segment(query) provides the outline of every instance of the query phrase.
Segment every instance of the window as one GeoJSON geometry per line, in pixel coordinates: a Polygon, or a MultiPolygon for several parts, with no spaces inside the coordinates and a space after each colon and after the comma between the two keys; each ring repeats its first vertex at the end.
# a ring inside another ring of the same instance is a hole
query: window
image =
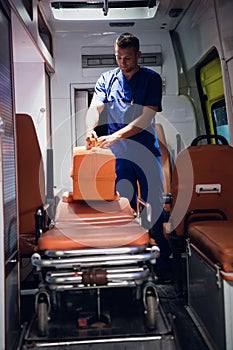
{"type": "MultiPolygon", "coordinates": [[[[218,134],[224,136],[229,142],[229,137],[228,122],[224,94],[224,88],[222,76],[222,72],[220,59],[217,50],[213,49],[210,53],[197,68],[196,75],[199,92],[205,124],[207,134],[218,134]]],[[[216,142],[213,139],[212,142],[216,142]]]]}
{"type": "Polygon", "coordinates": [[[225,99],[218,101],[212,105],[212,113],[214,125],[214,129],[216,134],[224,136],[227,140],[229,142],[230,142],[229,138],[228,123],[226,110],[225,99]]]}
{"type": "Polygon", "coordinates": [[[41,13],[38,8],[38,28],[39,34],[43,42],[50,53],[53,57],[52,36],[49,29],[48,28],[41,13]]]}

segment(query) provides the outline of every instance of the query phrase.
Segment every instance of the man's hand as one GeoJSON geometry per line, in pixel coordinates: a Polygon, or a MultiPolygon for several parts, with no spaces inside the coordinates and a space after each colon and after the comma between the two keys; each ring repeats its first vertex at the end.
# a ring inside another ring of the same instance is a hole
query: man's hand
{"type": "Polygon", "coordinates": [[[86,139],[86,147],[87,149],[91,149],[92,147],[96,146],[97,140],[97,135],[95,131],[93,130],[89,130],[91,131],[87,132],[86,139]]]}
{"type": "Polygon", "coordinates": [[[109,147],[117,141],[118,141],[119,138],[115,133],[111,135],[102,136],[97,139],[98,145],[98,146],[102,148],[106,148],[109,147]]]}
{"type": "Polygon", "coordinates": [[[94,138],[97,139],[97,137],[98,137],[96,132],[93,130],[89,130],[88,132],[87,130],[86,139],[86,140],[90,140],[94,138]]]}

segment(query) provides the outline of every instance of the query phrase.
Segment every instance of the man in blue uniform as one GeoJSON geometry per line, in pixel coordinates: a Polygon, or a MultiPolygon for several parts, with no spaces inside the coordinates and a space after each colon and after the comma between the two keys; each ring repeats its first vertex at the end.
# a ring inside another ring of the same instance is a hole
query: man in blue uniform
{"type": "Polygon", "coordinates": [[[118,67],[101,75],[96,84],[93,97],[86,121],[87,125],[87,137],[98,137],[99,147],[110,147],[116,157],[116,190],[123,196],[128,198],[133,209],[137,207],[138,188],[140,188],[140,197],[152,205],[152,220],[149,228],[151,236],[155,238],[160,248],[161,256],[158,262],[161,268],[166,267],[170,250],[167,240],[164,238],[162,229],[163,215],[162,197],[163,187],[163,179],[161,167],[161,154],[154,125],[156,112],[161,111],[162,87],[162,82],[159,74],[147,68],[138,66],[138,60],[141,55],[138,38],[129,33],[124,33],[118,37],[115,43],[115,54],[118,67]],[[94,129],[98,124],[100,115],[105,108],[107,123],[107,134],[99,137],[94,129]]]}

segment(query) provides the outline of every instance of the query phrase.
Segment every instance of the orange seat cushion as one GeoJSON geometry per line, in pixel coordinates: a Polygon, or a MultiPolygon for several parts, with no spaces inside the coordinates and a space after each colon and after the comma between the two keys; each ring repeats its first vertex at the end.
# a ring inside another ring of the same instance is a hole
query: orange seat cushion
{"type": "Polygon", "coordinates": [[[204,221],[202,222],[197,222],[189,224],[189,234],[191,242],[212,261],[214,264],[219,263],[225,272],[233,272],[233,221],[204,221]]]}

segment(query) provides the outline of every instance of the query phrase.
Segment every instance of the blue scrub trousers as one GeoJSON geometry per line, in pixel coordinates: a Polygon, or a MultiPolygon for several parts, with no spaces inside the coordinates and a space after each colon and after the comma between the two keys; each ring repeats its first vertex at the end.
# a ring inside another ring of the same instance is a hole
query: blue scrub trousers
{"type": "Polygon", "coordinates": [[[129,199],[132,208],[136,211],[137,209],[138,183],[140,188],[140,197],[152,205],[152,220],[148,228],[148,222],[144,219],[145,215],[145,210],[142,214],[143,223],[147,222],[146,226],[149,230],[150,236],[155,239],[160,249],[160,257],[157,262],[160,265],[166,265],[169,255],[171,254],[171,250],[167,240],[164,236],[163,231],[163,223],[165,220],[165,215],[162,203],[163,181],[161,162],[161,158],[155,156],[150,152],[140,156],[135,148],[134,156],[132,156],[128,159],[116,158],[116,172],[117,176],[116,183],[116,189],[120,194],[120,195],[129,199]]]}

